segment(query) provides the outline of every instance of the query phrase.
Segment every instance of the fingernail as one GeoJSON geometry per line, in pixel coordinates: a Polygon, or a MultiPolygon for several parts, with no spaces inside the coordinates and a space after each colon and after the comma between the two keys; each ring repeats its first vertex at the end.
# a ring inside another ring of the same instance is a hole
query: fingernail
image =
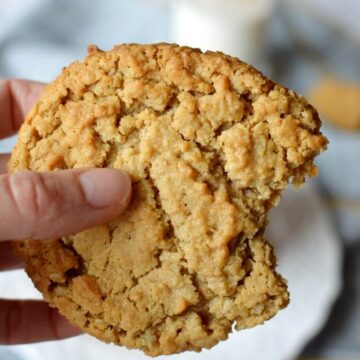
{"type": "Polygon", "coordinates": [[[91,206],[99,208],[125,204],[127,203],[130,197],[131,189],[131,181],[129,175],[119,170],[111,169],[98,169],[85,172],[79,175],[79,180],[87,201],[91,206]]]}

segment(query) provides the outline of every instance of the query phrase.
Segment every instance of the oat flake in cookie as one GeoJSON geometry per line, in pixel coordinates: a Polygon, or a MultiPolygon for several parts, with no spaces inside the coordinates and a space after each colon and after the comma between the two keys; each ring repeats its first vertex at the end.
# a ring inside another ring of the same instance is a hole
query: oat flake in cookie
{"type": "Polygon", "coordinates": [[[92,47],[84,61],[71,64],[44,92],[27,117],[9,165],[11,172],[26,169],[42,171],[79,167],[112,167],[125,170],[131,175],[134,190],[131,205],[125,213],[110,223],[65,238],[40,241],[22,241],[17,248],[26,262],[26,270],[47,301],[78,327],[102,340],[140,349],[151,356],[212,347],[229,336],[233,324],[239,329],[252,327],[269,319],[288,304],[289,298],[285,281],[275,271],[276,260],[270,245],[263,237],[268,212],[279,200],[281,191],[292,181],[296,185],[303,183],[305,176],[317,174],[312,159],[325,148],[327,141],[319,131],[320,123],[317,113],[302,97],[272,82],[247,64],[221,53],[203,53],[198,50],[166,44],[150,45],[120,45],[107,53],[92,47]]]}

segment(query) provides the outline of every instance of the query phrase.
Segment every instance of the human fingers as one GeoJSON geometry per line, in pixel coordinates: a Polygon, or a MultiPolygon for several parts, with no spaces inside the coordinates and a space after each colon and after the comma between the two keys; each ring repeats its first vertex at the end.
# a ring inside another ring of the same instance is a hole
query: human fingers
{"type": "Polygon", "coordinates": [[[6,345],[32,343],[36,342],[61,339],[77,335],[82,332],[71,325],[65,318],[60,315],[56,309],[52,309],[44,301],[26,300],[0,300],[0,344],[6,345]]]}
{"type": "Polygon", "coordinates": [[[43,90],[45,85],[41,83],[27,80],[9,79],[11,80],[0,80],[0,139],[11,135],[17,132],[22,123],[27,112],[28,112],[35,101],[39,96],[43,90]]]}
{"type": "Polygon", "coordinates": [[[0,271],[17,269],[23,267],[23,261],[20,256],[18,256],[13,248],[12,243],[12,241],[0,241],[0,271]]]}
{"type": "Polygon", "coordinates": [[[10,155],[8,154],[0,154],[0,174],[3,174],[7,172],[7,164],[10,158],[10,155]]]}
{"type": "Polygon", "coordinates": [[[0,175],[0,240],[37,239],[48,239],[68,235],[111,220],[117,216],[125,209],[129,202],[131,193],[131,181],[127,174],[119,170],[105,168],[107,169],[85,169],[63,170],[45,173],[40,173],[27,171],[15,173],[10,175],[0,175]]]}

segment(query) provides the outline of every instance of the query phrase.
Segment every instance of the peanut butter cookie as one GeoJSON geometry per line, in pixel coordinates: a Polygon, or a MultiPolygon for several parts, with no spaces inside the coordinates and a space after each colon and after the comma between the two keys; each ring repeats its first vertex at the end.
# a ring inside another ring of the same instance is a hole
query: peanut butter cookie
{"type": "Polygon", "coordinates": [[[123,169],[131,175],[134,190],[131,205],[123,215],[109,223],[68,237],[43,241],[29,240],[20,243],[17,248],[25,260],[27,272],[50,305],[55,307],[75,325],[102,340],[140,349],[153,356],[212,347],[221,340],[226,339],[234,323],[237,330],[255,326],[272,317],[288,304],[289,298],[285,282],[275,271],[276,262],[272,249],[263,236],[268,212],[279,200],[280,194],[290,181],[296,185],[302,184],[306,175],[316,175],[313,158],[325,148],[327,141],[319,131],[320,123],[317,113],[303,98],[269,80],[253,68],[237,59],[223,54],[166,44],[140,45],[120,45],[106,53],[92,46],[84,61],[73,63],[52,83],[48,86],[27,117],[22,127],[9,166],[10,172],[26,169],[41,171],[81,167],[111,167],[123,169]]]}

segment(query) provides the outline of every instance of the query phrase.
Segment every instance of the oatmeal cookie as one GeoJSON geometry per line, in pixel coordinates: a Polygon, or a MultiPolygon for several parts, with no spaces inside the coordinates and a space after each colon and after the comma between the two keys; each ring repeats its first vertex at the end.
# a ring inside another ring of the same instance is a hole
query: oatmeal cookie
{"type": "Polygon", "coordinates": [[[351,82],[343,80],[337,76],[331,75],[327,75],[320,80],[314,87],[310,89],[308,96],[310,100],[319,111],[321,116],[326,120],[338,128],[349,131],[360,131],[360,83],[355,81],[351,82]]]}
{"type": "Polygon", "coordinates": [[[268,211],[279,201],[281,191],[291,182],[299,186],[307,175],[316,175],[313,158],[325,148],[327,142],[320,132],[320,122],[316,111],[301,97],[269,80],[249,65],[223,54],[166,44],[146,45],[120,45],[107,53],[91,46],[87,58],[65,68],[60,76],[48,86],[28,115],[22,127],[9,166],[11,172],[22,170],[45,171],[82,167],[109,167],[123,169],[130,174],[133,184],[133,197],[129,208],[118,218],[106,224],[66,237],[41,241],[29,240],[18,243],[18,250],[25,260],[27,272],[50,305],[55,307],[75,325],[102,340],[140,349],[152,356],[212,347],[221,340],[226,339],[234,323],[237,330],[261,324],[287,305],[289,300],[286,283],[275,271],[276,260],[271,247],[264,237],[268,211]]]}

